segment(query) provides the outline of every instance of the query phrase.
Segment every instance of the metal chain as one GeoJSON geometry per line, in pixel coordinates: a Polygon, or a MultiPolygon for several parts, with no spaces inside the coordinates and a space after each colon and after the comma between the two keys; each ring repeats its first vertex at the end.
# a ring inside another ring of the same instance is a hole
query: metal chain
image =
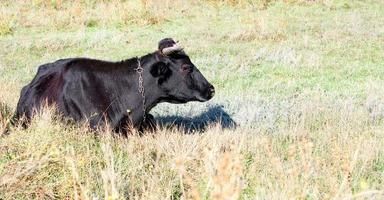
{"type": "Polygon", "coordinates": [[[139,77],[139,91],[142,97],[142,105],[143,117],[143,121],[147,120],[146,119],[146,115],[145,102],[146,104],[145,94],[144,83],[142,75],[144,69],[142,68],[141,63],[139,58],[137,58],[138,63],[138,67],[134,70],[138,73],[139,77]]]}

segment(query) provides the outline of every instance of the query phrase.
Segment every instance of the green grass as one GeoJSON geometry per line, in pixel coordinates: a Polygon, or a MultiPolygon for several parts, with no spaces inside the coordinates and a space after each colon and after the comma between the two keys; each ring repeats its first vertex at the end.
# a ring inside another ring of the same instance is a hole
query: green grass
{"type": "MultiPolygon", "coordinates": [[[[185,105],[162,104],[152,110],[159,122],[169,123],[173,120],[189,125],[193,123],[205,126],[204,121],[212,122],[201,132],[190,135],[171,128],[162,128],[152,135],[112,138],[109,131],[100,131],[96,137],[83,127],[69,127],[50,120],[49,114],[42,114],[29,129],[12,128],[11,135],[0,138],[0,199],[50,198],[89,199],[94,197],[109,199],[237,199],[313,199],[380,198],[384,192],[384,11],[384,2],[376,0],[360,1],[261,1],[166,1],[161,4],[154,1],[83,1],[69,2],[36,0],[32,2],[7,0],[0,3],[0,108],[15,109],[21,88],[33,78],[39,65],[68,57],[89,57],[108,60],[121,60],[155,51],[159,40],[165,37],[171,37],[181,42],[197,67],[216,88],[216,96],[208,103],[189,103],[185,105]],[[231,128],[224,125],[230,122],[238,125],[231,128]],[[223,122],[217,120],[221,115],[223,122]]],[[[9,117],[2,113],[0,120],[1,131],[9,117]]]]}

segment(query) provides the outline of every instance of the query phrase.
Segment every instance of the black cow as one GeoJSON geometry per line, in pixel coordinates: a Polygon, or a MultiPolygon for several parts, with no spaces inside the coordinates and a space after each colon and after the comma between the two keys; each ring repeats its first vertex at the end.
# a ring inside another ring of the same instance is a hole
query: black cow
{"type": "Polygon", "coordinates": [[[89,122],[90,127],[94,129],[107,123],[117,131],[126,132],[129,126],[141,129],[147,124],[153,122],[153,116],[147,113],[160,102],[183,103],[191,101],[206,101],[212,98],[214,94],[214,88],[205,78],[195,66],[179,45],[170,38],[160,40],[157,51],[138,58],[133,58],[117,62],[111,62],[85,58],[75,58],[63,59],[40,66],[36,75],[32,81],[22,89],[15,116],[16,120],[22,117],[27,121],[46,104],[55,106],[58,112],[63,116],[79,122],[89,122]]]}

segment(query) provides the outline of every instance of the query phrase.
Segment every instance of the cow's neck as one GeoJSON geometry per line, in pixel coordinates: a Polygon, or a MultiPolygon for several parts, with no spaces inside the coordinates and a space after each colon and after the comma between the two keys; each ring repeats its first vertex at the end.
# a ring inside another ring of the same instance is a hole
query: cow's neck
{"type": "MultiPolygon", "coordinates": [[[[138,58],[143,69],[142,75],[143,79],[144,92],[145,100],[145,114],[149,113],[150,110],[159,103],[160,100],[163,95],[157,86],[157,80],[150,73],[150,68],[153,64],[157,62],[158,60],[155,54],[151,54],[138,58]]],[[[142,122],[144,118],[142,97],[139,91],[140,86],[139,83],[139,73],[135,70],[132,77],[134,87],[132,87],[132,91],[129,92],[131,96],[136,96],[135,101],[131,105],[127,105],[127,109],[131,109],[129,114],[134,126],[138,126],[142,122]]]]}

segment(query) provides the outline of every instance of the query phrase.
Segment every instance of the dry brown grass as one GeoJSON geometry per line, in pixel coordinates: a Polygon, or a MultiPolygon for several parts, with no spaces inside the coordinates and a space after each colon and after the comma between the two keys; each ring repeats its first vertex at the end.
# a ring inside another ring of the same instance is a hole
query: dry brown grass
{"type": "Polygon", "coordinates": [[[121,1],[117,0],[109,1],[84,1],[80,0],[66,1],[57,0],[57,1],[36,0],[30,1],[22,0],[18,0],[17,3],[10,1],[2,1],[0,4],[0,35],[4,35],[11,34],[18,29],[43,27],[47,30],[55,30],[70,29],[88,27],[122,27],[130,24],[145,25],[157,24],[164,21],[169,17],[173,17],[185,11],[183,8],[189,5],[178,1],[151,1],[147,0],[143,1],[121,1]]]}
{"type": "Polygon", "coordinates": [[[26,28],[34,29],[44,27],[45,30],[53,30],[74,29],[90,27],[122,27],[133,24],[141,26],[146,25],[152,25],[162,23],[172,19],[184,18],[186,17],[200,15],[202,11],[200,5],[204,5],[208,8],[210,4],[218,9],[224,6],[232,6],[238,9],[242,8],[249,9],[266,9],[270,3],[277,2],[283,2],[289,4],[318,3],[326,4],[327,1],[297,0],[290,1],[288,0],[279,1],[273,0],[257,0],[253,1],[239,0],[233,0],[185,1],[179,0],[175,1],[167,0],[163,1],[155,0],[134,0],[130,1],[114,0],[105,1],[87,0],[72,0],[68,1],[56,0],[35,0],[31,1],[25,0],[20,0],[14,1],[8,0],[0,1],[0,35],[9,35],[26,28]]]}
{"type": "Polygon", "coordinates": [[[202,134],[186,135],[177,130],[167,129],[160,129],[155,133],[142,136],[131,136],[127,138],[113,137],[110,131],[99,132],[97,136],[82,127],[66,127],[52,120],[48,110],[32,122],[32,126],[26,130],[15,128],[10,135],[1,139],[2,143],[0,151],[1,159],[0,197],[5,199],[18,198],[60,198],[91,199],[95,197],[110,199],[123,199],[128,197],[132,199],[246,199],[250,198],[271,199],[332,199],[351,198],[356,196],[371,197],[383,195],[381,191],[383,180],[380,170],[384,164],[382,159],[384,146],[382,127],[370,123],[368,113],[363,110],[346,107],[334,113],[335,108],[319,103],[305,108],[303,115],[283,124],[282,129],[273,134],[256,129],[245,128],[223,129],[218,125],[213,125],[202,134]]]}

